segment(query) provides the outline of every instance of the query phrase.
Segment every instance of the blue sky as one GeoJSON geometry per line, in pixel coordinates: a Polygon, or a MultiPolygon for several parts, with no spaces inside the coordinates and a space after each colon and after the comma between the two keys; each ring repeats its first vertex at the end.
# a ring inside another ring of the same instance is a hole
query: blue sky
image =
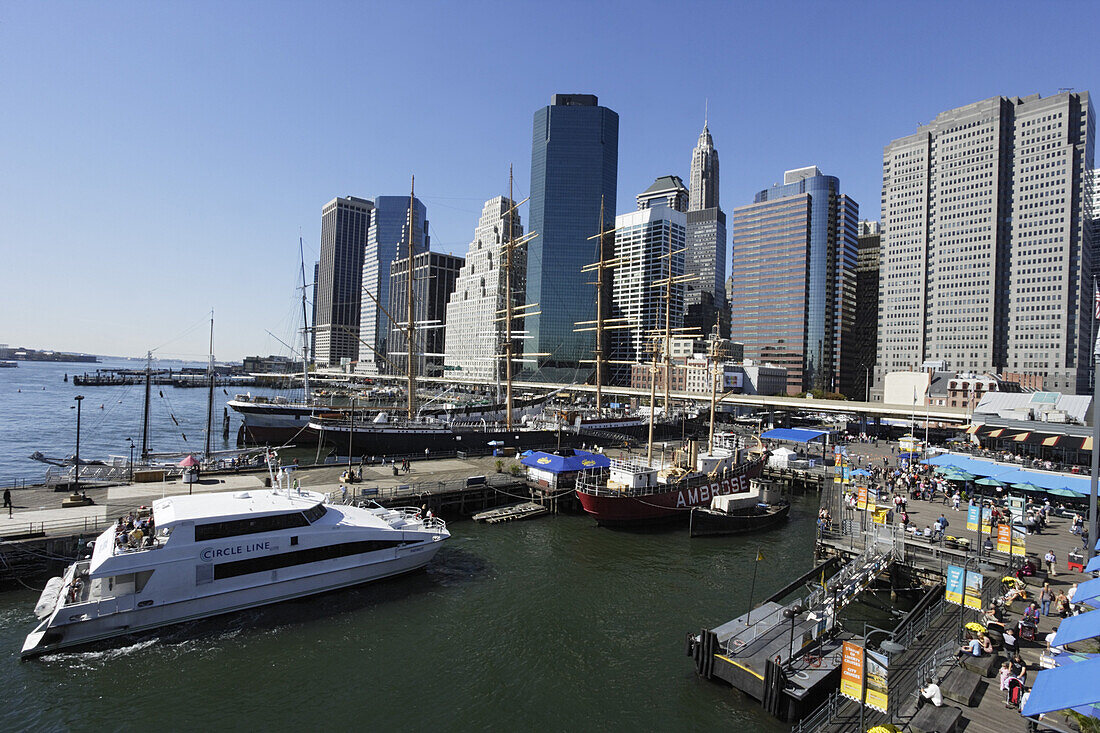
{"type": "Polygon", "coordinates": [[[464,254],[484,200],[506,192],[509,163],[515,166],[517,199],[528,195],[532,114],[556,92],[593,93],[620,115],[619,214],[632,209],[634,196],[661,174],[686,176],[708,98],[710,126],[722,162],[721,203],[728,214],[794,167],[816,164],[859,202],[864,219],[878,216],[882,147],[944,110],[996,95],[1054,94],[1061,88],[1090,89],[1100,62],[1095,36],[1100,3],[931,2],[927,3],[387,2],[227,2],[11,2],[0,5],[0,247],[7,270],[0,292],[0,343],[124,355],[156,348],[165,356],[198,356],[206,351],[205,319],[216,310],[215,351],[225,360],[255,353],[287,353],[268,331],[287,341],[294,339],[299,233],[305,238],[307,263],[317,256],[321,206],[336,195],[406,194],[411,173],[428,208],[433,248],[464,254]]]}

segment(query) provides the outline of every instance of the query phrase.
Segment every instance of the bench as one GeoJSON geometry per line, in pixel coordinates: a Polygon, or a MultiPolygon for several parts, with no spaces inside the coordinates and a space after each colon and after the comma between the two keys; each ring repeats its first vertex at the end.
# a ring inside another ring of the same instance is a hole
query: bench
{"type": "Polygon", "coordinates": [[[925,704],[920,708],[909,722],[908,729],[914,733],[954,733],[962,714],[958,708],[947,706],[936,707],[930,704],[925,704]]]}
{"type": "Polygon", "coordinates": [[[954,668],[939,685],[943,697],[968,707],[974,707],[982,679],[978,674],[962,668],[954,668]]]}
{"type": "Polygon", "coordinates": [[[982,677],[992,677],[1000,666],[1001,660],[999,654],[984,655],[976,657],[968,653],[963,656],[960,661],[959,666],[982,677]]]}

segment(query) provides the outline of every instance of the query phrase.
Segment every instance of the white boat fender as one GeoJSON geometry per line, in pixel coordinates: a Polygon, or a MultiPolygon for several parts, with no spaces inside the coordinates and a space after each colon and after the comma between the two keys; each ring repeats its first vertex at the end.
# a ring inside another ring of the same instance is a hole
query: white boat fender
{"type": "Polygon", "coordinates": [[[44,619],[53,613],[59,596],[64,584],[63,578],[59,576],[51,577],[46,584],[35,607],[34,611],[37,618],[44,619]]]}

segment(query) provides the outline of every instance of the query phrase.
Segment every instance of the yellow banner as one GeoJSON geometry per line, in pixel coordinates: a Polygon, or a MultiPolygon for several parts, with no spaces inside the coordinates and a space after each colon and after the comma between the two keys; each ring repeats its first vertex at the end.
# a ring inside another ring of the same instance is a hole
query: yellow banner
{"type": "Polygon", "coordinates": [[[842,663],[840,687],[840,693],[844,696],[857,701],[861,701],[861,693],[863,674],[863,648],[852,642],[844,641],[842,651],[842,663]]]}

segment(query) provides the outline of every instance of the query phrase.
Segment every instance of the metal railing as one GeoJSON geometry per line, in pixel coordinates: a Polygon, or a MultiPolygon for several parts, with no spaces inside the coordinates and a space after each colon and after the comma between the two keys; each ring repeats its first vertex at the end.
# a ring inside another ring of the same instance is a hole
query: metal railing
{"type": "Polygon", "coordinates": [[[5,520],[0,526],[0,540],[13,537],[44,536],[48,535],[93,533],[97,535],[113,524],[113,520],[96,516],[82,518],[24,522],[13,520],[5,520]]]}
{"type": "Polygon", "coordinates": [[[838,717],[840,709],[850,701],[846,698],[841,696],[838,689],[829,695],[824,702],[809,715],[797,723],[792,728],[792,733],[810,733],[819,730],[832,722],[838,717]]]}

